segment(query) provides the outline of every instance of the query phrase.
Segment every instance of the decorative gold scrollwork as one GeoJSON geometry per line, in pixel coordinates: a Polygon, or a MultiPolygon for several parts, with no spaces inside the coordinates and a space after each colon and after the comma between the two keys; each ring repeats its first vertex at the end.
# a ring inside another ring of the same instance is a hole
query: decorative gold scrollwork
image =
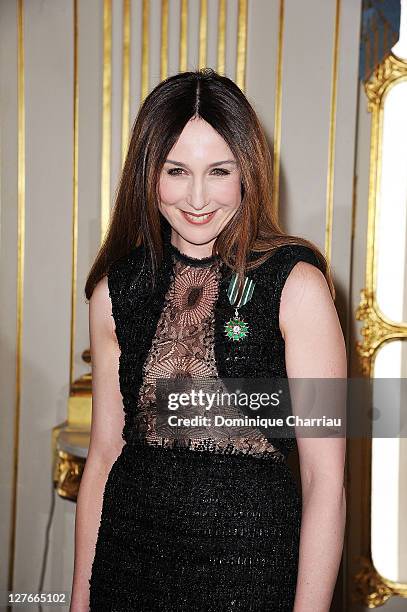
{"type": "Polygon", "coordinates": [[[355,574],[355,581],[356,587],[352,596],[353,602],[361,603],[369,608],[375,608],[384,604],[393,594],[392,589],[387,586],[378,572],[374,568],[371,560],[362,556],[360,560],[361,569],[355,574]]]}
{"type": "Polygon", "coordinates": [[[76,501],[81,478],[85,463],[85,459],[80,458],[61,450],[59,450],[57,454],[55,470],[55,484],[57,492],[61,497],[75,501],[76,501]]]}
{"type": "Polygon", "coordinates": [[[375,354],[382,343],[395,338],[407,338],[407,326],[395,324],[384,317],[376,305],[375,252],[377,201],[379,185],[379,172],[381,152],[379,145],[381,138],[380,131],[382,127],[380,116],[384,95],[395,82],[401,79],[407,79],[407,63],[390,53],[377,67],[368,81],[364,84],[368,102],[368,109],[372,114],[371,145],[371,152],[369,186],[367,251],[366,274],[366,286],[361,291],[361,300],[356,312],[356,319],[365,321],[360,331],[364,342],[357,342],[356,348],[359,356],[363,375],[370,377],[375,354]]]}
{"type": "MultiPolygon", "coordinates": [[[[371,134],[368,214],[367,224],[366,285],[361,291],[361,299],[355,314],[357,320],[364,321],[360,331],[363,340],[357,342],[356,347],[363,375],[367,377],[372,377],[374,360],[378,350],[383,343],[396,339],[407,339],[407,325],[393,322],[384,316],[376,302],[376,264],[375,260],[377,203],[380,186],[382,112],[385,95],[399,80],[407,80],[407,63],[390,53],[376,69],[371,77],[365,84],[365,90],[368,102],[368,111],[372,113],[371,134]]],[[[382,605],[390,598],[395,595],[407,598],[407,584],[393,582],[382,576],[374,567],[371,552],[371,536],[370,528],[362,531],[362,544],[363,556],[359,557],[360,568],[352,578],[351,598],[369,608],[374,608],[382,605]]],[[[365,455],[367,479],[371,477],[371,440],[362,440],[362,450],[365,455]]],[[[370,486],[364,506],[366,514],[364,518],[370,525],[371,507],[371,488],[370,486]]]]}
{"type": "Polygon", "coordinates": [[[367,289],[361,289],[361,300],[355,315],[357,320],[362,320],[364,323],[361,328],[360,332],[363,337],[363,342],[358,341],[356,344],[356,349],[359,356],[363,375],[368,377],[371,375],[372,365],[375,353],[381,344],[392,339],[397,338],[407,337],[407,330],[405,326],[395,324],[385,319],[374,305],[374,292],[367,289]]]}
{"type": "Polygon", "coordinates": [[[365,90],[368,100],[368,111],[373,112],[376,108],[380,106],[383,95],[386,90],[393,81],[406,77],[406,62],[398,58],[393,54],[391,52],[375,70],[372,76],[365,84],[365,90]]]}

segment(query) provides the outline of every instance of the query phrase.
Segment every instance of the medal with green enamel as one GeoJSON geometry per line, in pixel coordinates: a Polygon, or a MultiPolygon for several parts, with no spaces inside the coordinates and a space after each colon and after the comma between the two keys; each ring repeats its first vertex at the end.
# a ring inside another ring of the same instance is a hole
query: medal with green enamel
{"type": "MultiPolygon", "coordinates": [[[[234,341],[240,341],[246,338],[249,333],[249,324],[240,317],[239,318],[238,308],[246,304],[251,299],[255,285],[254,281],[246,277],[245,280],[242,295],[238,303],[235,308],[235,316],[228,321],[227,322],[224,327],[226,337],[234,341]]],[[[237,284],[238,276],[236,272],[231,279],[227,292],[230,304],[233,306],[235,304],[237,297],[237,284]]]]}

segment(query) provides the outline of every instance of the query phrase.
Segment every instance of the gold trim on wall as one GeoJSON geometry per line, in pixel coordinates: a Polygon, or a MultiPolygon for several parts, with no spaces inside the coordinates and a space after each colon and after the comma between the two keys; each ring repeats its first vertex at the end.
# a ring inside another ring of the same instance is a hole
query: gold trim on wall
{"type": "Polygon", "coordinates": [[[279,9],[278,47],[277,54],[276,84],[275,95],[274,124],[273,151],[273,170],[272,201],[276,219],[279,217],[280,166],[281,146],[282,101],[282,84],[283,62],[284,21],[285,11],[285,0],[280,0],[279,9]]]}
{"type": "Polygon", "coordinates": [[[375,354],[380,347],[382,343],[398,338],[402,339],[407,338],[407,325],[399,324],[386,317],[377,304],[376,295],[377,254],[376,249],[376,227],[379,210],[377,202],[380,186],[382,136],[383,104],[385,95],[398,81],[407,79],[407,64],[390,53],[375,70],[370,78],[365,84],[365,90],[368,101],[368,111],[372,113],[371,126],[370,167],[368,205],[366,268],[366,286],[361,291],[361,300],[356,312],[356,319],[364,322],[361,328],[362,342],[357,342],[356,348],[360,359],[363,376],[371,376],[373,368],[375,354]]]}
{"type": "Polygon", "coordinates": [[[77,456],[62,450],[58,448],[56,455],[53,478],[55,487],[58,495],[63,498],[76,502],[83,472],[85,465],[86,459],[77,456]]]}
{"type": "MultiPolygon", "coordinates": [[[[366,286],[361,291],[361,300],[356,312],[356,319],[362,321],[361,334],[364,340],[356,345],[363,375],[367,377],[373,377],[375,359],[379,349],[385,343],[395,339],[407,339],[407,325],[396,323],[387,318],[381,311],[377,303],[376,296],[377,253],[376,228],[379,213],[378,200],[380,185],[382,146],[383,113],[384,101],[388,92],[397,82],[407,79],[407,64],[390,53],[374,71],[370,78],[365,84],[365,90],[368,102],[368,111],[372,114],[371,123],[370,161],[369,180],[366,266],[366,286]]],[[[407,597],[407,584],[394,582],[381,575],[374,566],[371,547],[371,477],[372,445],[370,439],[362,439],[360,443],[362,456],[365,462],[366,488],[362,493],[364,526],[361,533],[361,542],[362,553],[359,559],[360,568],[353,577],[351,596],[353,602],[359,602],[371,609],[380,606],[392,596],[407,597]]]]}
{"type": "Polygon", "coordinates": [[[161,80],[167,79],[168,75],[168,0],[162,0],[161,5],[161,40],[160,63],[160,72],[161,80]]]}
{"type": "Polygon", "coordinates": [[[359,356],[361,366],[362,374],[368,377],[372,375],[376,354],[381,345],[389,341],[397,339],[407,339],[407,326],[391,322],[381,311],[376,302],[375,293],[366,288],[361,290],[361,300],[356,312],[356,319],[362,321],[361,334],[364,337],[362,342],[357,341],[357,352],[359,356]]]}
{"type": "Polygon", "coordinates": [[[407,597],[407,589],[405,585],[387,580],[383,580],[383,578],[375,569],[372,563],[371,559],[363,556],[359,559],[360,569],[355,576],[355,591],[353,599],[354,602],[361,602],[370,609],[382,606],[384,603],[394,595],[403,597],[407,597]]]}
{"type": "Polygon", "coordinates": [[[73,177],[72,200],[72,243],[71,266],[71,306],[70,371],[69,380],[71,389],[73,383],[74,377],[75,341],[76,313],[77,289],[77,260],[78,238],[78,113],[79,107],[78,59],[78,0],[73,0],[73,110],[73,177]]]}
{"type": "Polygon", "coordinates": [[[17,173],[18,192],[17,197],[17,281],[16,346],[16,363],[14,425],[12,483],[10,536],[9,543],[8,590],[13,592],[14,580],[14,571],[16,536],[18,475],[19,463],[19,446],[21,407],[21,383],[22,361],[24,286],[25,242],[25,99],[25,81],[24,77],[25,65],[24,22],[24,0],[18,0],[17,7],[17,87],[18,123],[17,128],[18,132],[17,173]]]}
{"type": "Polygon", "coordinates": [[[179,71],[187,71],[188,52],[187,45],[188,21],[188,0],[181,0],[180,23],[180,36],[179,59],[179,71]]]}
{"type": "Polygon", "coordinates": [[[206,67],[207,59],[207,32],[208,26],[207,21],[208,17],[207,12],[207,0],[200,0],[199,30],[199,56],[198,63],[199,69],[206,67]]]}
{"type": "Polygon", "coordinates": [[[143,101],[149,92],[149,32],[150,10],[150,4],[149,0],[143,0],[142,7],[142,47],[141,70],[141,101],[143,101]]]}
{"type": "Polygon", "coordinates": [[[247,13],[248,5],[247,0],[239,0],[238,5],[238,24],[236,70],[236,83],[243,92],[245,91],[246,83],[246,62],[247,40],[247,13]]]}
{"type": "Polygon", "coordinates": [[[101,240],[103,241],[108,225],[110,217],[110,184],[111,162],[111,113],[112,79],[111,53],[112,45],[112,0],[104,0],[103,9],[103,96],[102,101],[103,106],[102,123],[102,158],[101,181],[101,240]]]}
{"type": "Polygon", "coordinates": [[[222,75],[225,75],[226,51],[226,11],[227,9],[226,0],[219,0],[218,9],[218,36],[217,59],[217,72],[222,75]]]}
{"type": "Polygon", "coordinates": [[[341,8],[341,0],[336,0],[336,5],[334,35],[333,53],[332,62],[331,97],[330,104],[329,138],[328,151],[328,166],[326,196],[326,216],[325,239],[325,255],[329,264],[332,256],[332,242],[333,220],[334,197],[335,160],[336,138],[337,93],[338,85],[339,46],[341,8]]]}
{"type": "Polygon", "coordinates": [[[121,154],[122,162],[122,167],[124,164],[128,147],[130,123],[130,55],[131,33],[130,29],[131,19],[131,5],[130,0],[123,0],[123,31],[122,54],[122,136],[121,140],[122,150],[121,154]]]}

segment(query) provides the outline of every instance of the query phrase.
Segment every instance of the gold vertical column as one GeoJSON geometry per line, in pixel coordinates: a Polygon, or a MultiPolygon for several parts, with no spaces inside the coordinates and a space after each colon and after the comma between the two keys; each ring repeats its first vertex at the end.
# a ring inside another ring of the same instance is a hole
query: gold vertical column
{"type": "Polygon", "coordinates": [[[285,0],[280,0],[279,11],[278,45],[277,54],[276,82],[275,93],[274,126],[274,133],[273,168],[273,181],[272,190],[273,194],[272,199],[276,218],[278,218],[279,212],[279,198],[280,176],[281,139],[282,107],[282,83],[283,61],[284,30],[285,4],[285,0]]]}
{"type": "Polygon", "coordinates": [[[168,75],[168,0],[162,0],[161,5],[161,41],[160,64],[160,70],[161,80],[167,79],[168,75]]]}
{"type": "Polygon", "coordinates": [[[141,83],[141,97],[143,102],[149,91],[149,22],[150,4],[149,0],[143,0],[142,7],[142,50],[141,83]]]}
{"type": "Polygon", "coordinates": [[[78,74],[78,0],[73,0],[73,161],[73,178],[72,201],[72,243],[71,266],[71,321],[70,362],[70,390],[74,379],[75,336],[76,314],[77,284],[77,259],[78,237],[78,97],[79,93],[78,74]]]}
{"type": "Polygon", "coordinates": [[[101,239],[103,240],[108,226],[110,215],[110,180],[111,158],[111,102],[112,88],[111,65],[112,29],[112,7],[111,0],[104,0],[103,19],[103,85],[102,144],[101,192],[101,239]]]}
{"type": "Polygon", "coordinates": [[[247,0],[239,0],[238,7],[238,23],[237,46],[236,80],[236,83],[242,91],[245,91],[246,63],[246,54],[247,32],[247,0]]]}
{"type": "Polygon", "coordinates": [[[9,547],[8,590],[13,592],[14,580],[14,570],[16,535],[18,467],[21,402],[22,343],[23,337],[23,310],[24,288],[25,238],[25,81],[24,77],[25,65],[24,42],[24,0],[18,0],[17,7],[17,103],[18,107],[17,162],[17,204],[18,208],[17,213],[17,316],[16,339],[16,364],[14,426],[14,433],[12,479],[11,516],[9,547]]]}
{"type": "Polygon", "coordinates": [[[188,0],[181,0],[180,30],[180,39],[179,62],[179,71],[181,72],[187,70],[187,38],[188,16],[188,0]]]}
{"type": "Polygon", "coordinates": [[[129,136],[130,112],[130,43],[131,45],[130,34],[131,12],[130,0],[123,0],[123,32],[122,55],[122,143],[122,166],[123,166],[127,152],[129,136]]]}
{"type": "Polygon", "coordinates": [[[326,198],[326,218],[325,241],[325,254],[329,263],[331,259],[332,241],[333,216],[334,181],[335,159],[336,129],[337,95],[338,75],[339,53],[340,14],[341,12],[341,0],[336,0],[336,7],[332,67],[331,93],[330,110],[329,139],[328,152],[328,168],[326,198]]]}
{"type": "Polygon", "coordinates": [[[200,0],[200,6],[199,29],[199,56],[198,65],[200,69],[206,67],[207,59],[207,0],[200,0]]]}
{"type": "Polygon", "coordinates": [[[218,38],[217,61],[217,70],[220,75],[225,75],[226,53],[226,0],[219,0],[218,11],[218,38]]]}

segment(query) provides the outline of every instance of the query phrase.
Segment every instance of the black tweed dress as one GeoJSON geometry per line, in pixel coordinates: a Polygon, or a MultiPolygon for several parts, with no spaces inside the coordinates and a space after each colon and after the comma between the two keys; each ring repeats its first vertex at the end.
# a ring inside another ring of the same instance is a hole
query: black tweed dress
{"type": "Polygon", "coordinates": [[[125,415],[124,446],[109,474],[104,491],[102,513],[90,580],[90,612],[117,611],[288,612],[293,609],[297,576],[302,503],[296,483],[286,460],[296,445],[295,437],[271,439],[254,427],[227,439],[209,428],[199,429],[182,444],[177,444],[157,430],[155,382],[158,378],[286,378],[284,343],[278,324],[278,312],[282,288],[289,273],[298,260],[319,264],[309,247],[294,245],[281,247],[265,262],[248,274],[256,283],[252,299],[238,310],[249,326],[250,334],[238,342],[225,336],[224,324],[235,314],[227,295],[230,278],[224,265],[215,256],[197,260],[180,252],[170,242],[168,226],[163,225],[164,257],[156,287],[152,290],[148,259],[143,246],[134,249],[110,267],[108,281],[117,337],[121,349],[119,376],[125,415]]]}

